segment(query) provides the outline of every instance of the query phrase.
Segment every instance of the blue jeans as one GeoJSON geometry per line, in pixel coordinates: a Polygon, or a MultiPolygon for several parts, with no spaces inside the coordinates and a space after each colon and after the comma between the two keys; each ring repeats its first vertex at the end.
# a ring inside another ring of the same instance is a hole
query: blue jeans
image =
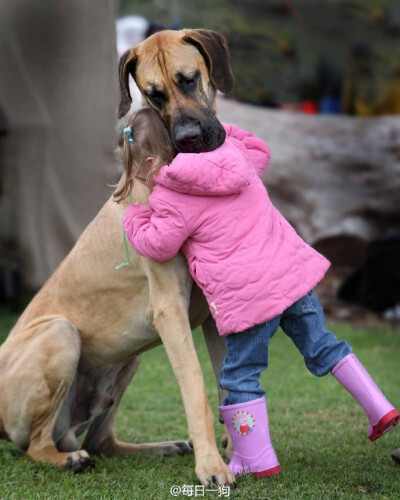
{"type": "Polygon", "coordinates": [[[220,375],[220,387],[228,391],[228,395],[224,401],[224,405],[230,405],[247,402],[264,396],[265,392],[259,385],[260,373],[268,367],[268,348],[270,340],[280,326],[286,335],[290,337],[303,356],[308,370],[316,376],[322,376],[328,373],[343,358],[352,352],[351,346],[345,341],[340,341],[325,327],[323,310],[314,290],[300,299],[278,316],[264,323],[257,325],[239,333],[235,333],[225,337],[227,352],[220,375]]]}

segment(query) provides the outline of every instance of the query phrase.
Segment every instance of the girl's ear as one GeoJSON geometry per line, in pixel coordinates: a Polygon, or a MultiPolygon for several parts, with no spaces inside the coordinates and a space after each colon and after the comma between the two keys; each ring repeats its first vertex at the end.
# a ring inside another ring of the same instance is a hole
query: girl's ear
{"type": "Polygon", "coordinates": [[[154,163],[155,159],[155,158],[150,156],[146,158],[145,160],[149,165],[150,163],[150,166],[154,163]]]}

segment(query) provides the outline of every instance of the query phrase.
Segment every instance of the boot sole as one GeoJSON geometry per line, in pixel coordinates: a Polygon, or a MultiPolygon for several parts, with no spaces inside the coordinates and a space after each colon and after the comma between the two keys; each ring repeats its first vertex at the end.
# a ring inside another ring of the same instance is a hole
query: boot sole
{"type": "Polygon", "coordinates": [[[281,473],[281,469],[280,465],[274,467],[263,471],[257,472],[253,472],[253,476],[256,478],[268,477],[280,474],[281,473]]]}
{"type": "Polygon", "coordinates": [[[392,429],[399,423],[400,419],[400,415],[397,409],[393,409],[381,418],[377,424],[373,426],[372,433],[368,436],[371,442],[373,442],[392,429]]]}

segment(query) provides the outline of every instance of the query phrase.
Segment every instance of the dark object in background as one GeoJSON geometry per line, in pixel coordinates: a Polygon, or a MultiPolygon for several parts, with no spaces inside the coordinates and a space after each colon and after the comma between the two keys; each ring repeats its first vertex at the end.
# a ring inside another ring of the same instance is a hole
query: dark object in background
{"type": "Polygon", "coordinates": [[[358,116],[372,116],[381,115],[383,111],[383,104],[380,95],[378,78],[373,64],[374,56],[370,46],[364,43],[357,43],[352,47],[351,58],[351,68],[344,80],[343,95],[343,113],[358,116]]]}
{"type": "Polygon", "coordinates": [[[6,259],[0,259],[0,303],[4,303],[8,304],[13,312],[19,312],[21,305],[21,276],[19,268],[14,261],[6,259]]]}
{"type": "Polygon", "coordinates": [[[1,117],[1,114],[0,117],[0,136],[7,135],[9,131],[8,122],[7,124],[6,120],[1,117]]]}
{"type": "Polygon", "coordinates": [[[342,103],[341,98],[343,83],[343,76],[339,70],[326,60],[321,59],[317,67],[317,84],[319,104],[320,112],[324,114],[341,114],[342,103]]]}
{"type": "Polygon", "coordinates": [[[0,137],[3,136],[7,135],[9,132],[9,124],[6,118],[4,110],[3,110],[1,104],[0,106],[0,137]]]}
{"type": "Polygon", "coordinates": [[[338,294],[338,298],[347,302],[359,305],[377,312],[382,312],[395,306],[400,303],[400,228],[389,232],[383,237],[371,243],[368,248],[366,261],[355,271],[346,277],[339,289],[338,294]]]}
{"type": "Polygon", "coordinates": [[[396,463],[400,464],[400,448],[398,449],[391,454],[392,458],[396,463]]]}
{"type": "MultiPolygon", "coordinates": [[[[0,216],[0,303],[5,302],[9,304],[14,313],[18,310],[20,303],[20,297],[21,293],[20,286],[20,277],[19,268],[12,258],[8,258],[8,246],[3,239],[4,238],[2,225],[4,224],[4,220],[0,216]]],[[[9,123],[6,118],[4,112],[0,105],[0,140],[9,133],[9,123]]],[[[3,168],[1,151],[0,147],[0,213],[3,217],[2,204],[2,196],[4,191],[3,180],[3,168]]]]}

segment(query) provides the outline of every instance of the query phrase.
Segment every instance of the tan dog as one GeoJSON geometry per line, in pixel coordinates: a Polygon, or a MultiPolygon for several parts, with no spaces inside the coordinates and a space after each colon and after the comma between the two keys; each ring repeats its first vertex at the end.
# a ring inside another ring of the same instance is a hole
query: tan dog
{"type": "MultiPolygon", "coordinates": [[[[0,350],[0,438],[9,439],[26,450],[31,459],[82,470],[91,463],[89,453],[127,455],[142,451],[166,454],[191,452],[191,446],[185,441],[133,445],[117,441],[113,428],[117,409],[125,390],[138,366],[142,352],[163,342],[181,390],[196,461],[196,474],[202,484],[233,484],[234,478],[218,453],[215,441],[213,417],[206,394],[201,370],[192,340],[191,329],[202,323],[215,372],[219,373],[224,349],[202,294],[196,286],[191,293],[191,281],[184,258],[180,255],[164,263],[148,261],[129,249],[129,261],[127,265],[122,234],[122,216],[126,203],[118,205],[110,199],[82,235],[70,253],[25,310],[0,350]],[[87,431],[82,447],[78,451],[77,436],[87,431]]],[[[158,108],[177,143],[188,140],[194,149],[211,148],[224,138],[220,131],[218,141],[214,135],[221,127],[213,112],[215,87],[221,87],[215,73],[217,60],[198,51],[194,36],[185,41],[189,31],[159,33],[124,56],[120,66],[123,95],[121,110],[126,113],[129,102],[126,71],[132,71],[136,60],[136,79],[144,93],[152,100],[148,85],[165,95],[165,103],[158,108]],[[191,71],[198,71],[195,88],[185,97],[185,90],[179,89],[180,71],[184,74],[189,67],[191,71]],[[197,112],[194,90],[200,95],[197,112]],[[190,102],[190,114],[186,110],[184,102],[190,102]],[[157,51],[156,47],[167,47],[168,51],[157,51]],[[198,138],[191,133],[194,123],[198,138]],[[165,68],[174,67],[169,74],[165,68]],[[169,53],[174,61],[168,62],[169,53]]],[[[138,202],[145,202],[149,193],[145,186],[136,182],[133,189],[133,199],[138,202]]],[[[204,31],[196,38],[208,41],[208,50],[223,37],[204,31]]]]}

